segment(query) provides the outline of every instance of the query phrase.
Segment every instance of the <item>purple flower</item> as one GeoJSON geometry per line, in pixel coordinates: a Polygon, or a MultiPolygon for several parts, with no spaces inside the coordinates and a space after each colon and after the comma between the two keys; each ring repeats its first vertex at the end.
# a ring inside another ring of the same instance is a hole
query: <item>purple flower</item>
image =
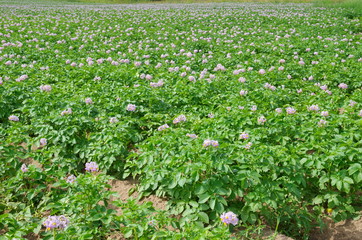
{"type": "Polygon", "coordinates": [[[318,105],[310,105],[312,106],[308,107],[308,110],[311,111],[319,111],[320,109],[318,105]]]}
{"type": "Polygon", "coordinates": [[[238,221],[239,221],[236,215],[232,212],[226,212],[228,213],[223,213],[220,217],[221,221],[226,225],[229,224],[233,224],[234,226],[237,225],[238,221]]]}
{"type": "Polygon", "coordinates": [[[7,118],[11,121],[15,121],[15,122],[19,121],[19,118],[17,116],[13,115],[12,115],[7,118]]]}
{"type": "Polygon", "coordinates": [[[332,92],[329,90],[325,90],[325,91],[327,94],[332,95],[332,92]]]}
{"type": "Polygon", "coordinates": [[[69,108],[68,109],[61,112],[61,116],[68,115],[72,114],[72,110],[73,109],[69,108]]]}
{"type": "Polygon", "coordinates": [[[240,93],[241,96],[243,96],[247,94],[249,92],[245,90],[241,90],[240,93]]]}
{"type": "Polygon", "coordinates": [[[173,122],[175,124],[182,122],[185,122],[186,120],[186,119],[185,115],[180,115],[174,119],[173,122]]]}
{"type": "Polygon", "coordinates": [[[76,177],[73,175],[71,175],[67,177],[66,180],[67,183],[72,183],[76,181],[76,177]]]}
{"type": "Polygon", "coordinates": [[[93,102],[91,98],[86,98],[85,101],[86,104],[93,104],[93,102]]]}
{"type": "Polygon", "coordinates": [[[152,87],[162,87],[164,84],[165,83],[161,80],[157,81],[159,82],[151,82],[150,85],[152,87]]]}
{"type": "Polygon", "coordinates": [[[53,88],[49,85],[42,85],[39,87],[41,91],[50,92],[52,89],[53,88]]]}
{"type": "Polygon", "coordinates": [[[327,123],[327,121],[323,119],[322,119],[318,122],[318,126],[321,127],[325,126],[327,123]]]}
{"type": "Polygon", "coordinates": [[[296,110],[294,109],[295,108],[290,107],[286,108],[287,115],[288,114],[292,114],[296,113],[296,110]]]}
{"type": "Polygon", "coordinates": [[[358,115],[358,116],[362,117],[362,111],[361,109],[358,115]]]}
{"type": "Polygon", "coordinates": [[[47,227],[46,228],[46,230],[50,230],[53,229],[58,228],[60,224],[59,220],[57,216],[48,216],[48,218],[43,222],[43,226],[47,227]]]}
{"type": "Polygon", "coordinates": [[[352,100],[350,100],[350,102],[349,106],[353,107],[356,103],[357,104],[358,103],[352,100]]]}
{"type": "Polygon", "coordinates": [[[69,220],[63,215],[62,215],[58,217],[59,227],[59,228],[64,229],[68,226],[69,222],[69,220]]]}
{"type": "Polygon", "coordinates": [[[132,111],[133,113],[136,109],[136,105],[132,104],[128,104],[126,108],[127,111],[132,111]]]}
{"type": "Polygon", "coordinates": [[[347,89],[348,87],[348,85],[344,83],[341,83],[337,86],[342,89],[347,89]]]}
{"type": "Polygon", "coordinates": [[[251,111],[256,111],[257,110],[257,106],[255,105],[254,104],[251,108],[251,111]]]}
{"type": "Polygon", "coordinates": [[[227,69],[221,64],[217,64],[217,65],[214,69],[214,71],[224,71],[227,69]]]}
{"type": "Polygon", "coordinates": [[[267,72],[263,69],[260,69],[259,72],[259,74],[263,75],[264,74],[267,72]]]}
{"type": "Polygon", "coordinates": [[[168,128],[169,128],[168,124],[165,124],[163,125],[159,127],[158,126],[158,131],[162,131],[168,128]]]}
{"type": "Polygon", "coordinates": [[[251,148],[252,144],[253,143],[249,142],[243,147],[248,150],[251,148]]]}
{"type": "Polygon", "coordinates": [[[218,141],[214,140],[206,139],[205,141],[204,139],[203,146],[204,147],[212,146],[214,147],[218,147],[219,145],[218,141]]]}
{"type": "Polygon", "coordinates": [[[329,112],[327,111],[322,111],[321,114],[321,116],[325,117],[329,116],[329,112]]]}
{"type": "Polygon", "coordinates": [[[194,139],[199,137],[195,134],[186,134],[186,136],[187,136],[194,139]]]}
{"type": "Polygon", "coordinates": [[[85,170],[90,172],[94,172],[98,171],[98,166],[96,162],[89,162],[85,164],[85,170]]]}
{"type": "Polygon", "coordinates": [[[157,225],[156,219],[155,221],[154,219],[149,221],[148,220],[148,225],[153,226],[151,227],[156,227],[157,225]]]}
{"type": "Polygon", "coordinates": [[[266,118],[263,116],[262,116],[258,118],[258,123],[263,125],[266,121],[266,118]]]}
{"type": "Polygon", "coordinates": [[[249,138],[249,134],[244,132],[242,132],[239,137],[241,139],[248,139],[249,138]]]}
{"type": "Polygon", "coordinates": [[[15,80],[18,82],[20,82],[27,79],[28,77],[28,75],[21,75],[20,77],[15,80]]]}
{"type": "Polygon", "coordinates": [[[242,77],[241,76],[238,80],[239,82],[244,83],[246,82],[246,78],[242,77]]]}
{"type": "Polygon", "coordinates": [[[67,227],[69,223],[69,220],[63,215],[59,216],[48,216],[48,218],[43,222],[43,226],[45,226],[47,231],[48,230],[54,229],[56,228],[63,229],[67,227]]]}
{"type": "Polygon", "coordinates": [[[277,108],[274,110],[278,113],[282,113],[283,109],[282,111],[282,108],[277,108]]]}
{"type": "Polygon", "coordinates": [[[40,142],[40,146],[45,146],[47,143],[47,139],[45,138],[41,138],[39,142],[40,142]]]}
{"type": "Polygon", "coordinates": [[[146,80],[152,80],[154,78],[150,75],[148,74],[145,76],[146,80]]]}
{"type": "Polygon", "coordinates": [[[26,164],[22,164],[21,169],[22,172],[27,172],[28,170],[28,168],[26,164]]]}
{"type": "Polygon", "coordinates": [[[323,85],[319,87],[321,88],[320,89],[324,90],[325,92],[328,88],[327,85],[323,85]]]}
{"type": "Polygon", "coordinates": [[[115,117],[111,117],[109,121],[111,123],[116,123],[120,121],[115,117]]]}
{"type": "Polygon", "coordinates": [[[212,140],[211,141],[211,145],[214,147],[218,147],[219,145],[218,141],[212,140]]]}

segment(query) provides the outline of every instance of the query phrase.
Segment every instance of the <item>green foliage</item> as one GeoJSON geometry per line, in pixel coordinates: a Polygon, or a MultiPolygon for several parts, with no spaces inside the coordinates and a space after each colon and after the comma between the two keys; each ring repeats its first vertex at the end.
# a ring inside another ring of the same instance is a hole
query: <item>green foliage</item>
{"type": "Polygon", "coordinates": [[[362,185],[361,117],[362,81],[360,69],[362,54],[359,31],[361,26],[357,8],[347,17],[345,7],[328,8],[306,4],[251,4],[169,5],[89,5],[77,4],[64,6],[38,3],[21,6],[3,5],[0,10],[3,28],[0,52],[0,183],[0,232],[7,239],[23,239],[33,235],[46,239],[106,239],[115,236],[131,239],[205,239],[254,238],[265,224],[297,239],[306,239],[310,231],[327,215],[338,221],[355,215],[362,202],[360,193],[362,185]],[[139,181],[137,188],[141,198],[153,194],[168,200],[167,211],[155,210],[150,203],[138,204],[132,199],[112,202],[109,180],[133,177],[139,181]],[[65,215],[70,221],[68,228],[48,231],[42,225],[47,216],[65,215]],[[230,210],[241,220],[235,227],[222,225],[219,217],[230,210]],[[85,171],[85,163],[96,162],[100,170],[92,173],[85,171]],[[67,177],[72,175],[77,178],[72,184],[67,177]]]}

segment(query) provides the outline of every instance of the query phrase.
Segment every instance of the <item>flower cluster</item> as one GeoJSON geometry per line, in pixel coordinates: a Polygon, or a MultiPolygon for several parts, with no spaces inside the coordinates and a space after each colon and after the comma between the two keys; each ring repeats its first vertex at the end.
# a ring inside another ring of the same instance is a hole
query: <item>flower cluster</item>
{"type": "MultiPolygon", "coordinates": [[[[76,177],[73,175],[71,175],[67,177],[66,180],[67,183],[72,183],[76,181],[76,177]]],[[[97,167],[98,169],[98,166],[97,167]]]]}
{"type": "Polygon", "coordinates": [[[43,226],[47,227],[46,228],[46,230],[59,229],[64,229],[68,226],[69,222],[69,220],[63,215],[59,216],[48,216],[48,218],[43,222],[43,226]]]}
{"type": "Polygon", "coordinates": [[[94,172],[98,171],[98,166],[96,162],[89,162],[85,164],[85,170],[89,172],[94,172]]]}
{"type": "Polygon", "coordinates": [[[52,89],[53,88],[49,85],[42,85],[39,87],[41,91],[50,92],[52,89]]]}
{"type": "Polygon", "coordinates": [[[93,104],[93,102],[91,98],[86,98],[84,102],[87,104],[93,104]]]}
{"type": "Polygon", "coordinates": [[[185,122],[186,120],[186,116],[184,115],[180,115],[174,119],[173,122],[175,124],[182,122],[185,122]]]}
{"type": "Polygon", "coordinates": [[[291,114],[289,115],[296,113],[296,110],[295,109],[291,107],[287,107],[286,110],[287,114],[291,114]]]}
{"type": "Polygon", "coordinates": [[[111,117],[109,121],[111,123],[116,123],[120,121],[115,117],[111,117]]]}
{"type": "Polygon", "coordinates": [[[311,111],[319,111],[320,109],[318,105],[312,105],[308,107],[308,110],[311,111]]]}
{"type": "Polygon", "coordinates": [[[17,116],[13,115],[12,115],[7,118],[11,121],[17,121],[15,122],[19,121],[19,118],[17,116]]]}
{"type": "Polygon", "coordinates": [[[323,119],[322,119],[318,122],[318,126],[321,127],[325,126],[327,123],[327,121],[323,119]]]}
{"type": "Polygon", "coordinates": [[[214,147],[218,147],[219,145],[218,141],[214,140],[206,139],[205,141],[204,139],[203,146],[204,147],[212,146],[214,147]]]}
{"type": "Polygon", "coordinates": [[[39,140],[40,146],[45,146],[47,143],[47,139],[46,138],[42,138],[39,140]]]}
{"type": "Polygon", "coordinates": [[[164,84],[165,83],[161,80],[157,82],[152,82],[151,81],[150,86],[155,88],[158,87],[162,87],[164,84]]]}
{"type": "Polygon", "coordinates": [[[227,69],[221,64],[217,64],[217,65],[214,69],[214,71],[224,71],[227,69]]]}
{"type": "Polygon", "coordinates": [[[244,139],[244,140],[249,138],[249,134],[244,132],[242,132],[239,137],[240,139],[244,139]]]}
{"type": "Polygon", "coordinates": [[[253,143],[249,142],[243,147],[248,150],[251,148],[252,144],[253,143]]]}
{"type": "Polygon", "coordinates": [[[274,91],[276,88],[276,87],[268,83],[267,82],[264,86],[264,88],[266,88],[274,91]]]}
{"type": "Polygon", "coordinates": [[[238,93],[242,96],[243,96],[247,94],[249,92],[246,90],[242,90],[238,93]]]}
{"type": "Polygon", "coordinates": [[[258,123],[263,125],[266,121],[266,118],[263,116],[262,116],[258,118],[258,123]]]}
{"type": "Polygon", "coordinates": [[[282,108],[277,108],[274,110],[278,113],[282,113],[283,109],[282,111],[282,108]]]}
{"type": "Polygon", "coordinates": [[[22,172],[27,172],[28,170],[28,168],[26,164],[22,164],[21,169],[22,172]]]}
{"type": "Polygon", "coordinates": [[[322,111],[321,114],[321,116],[325,117],[329,116],[329,112],[327,111],[322,111]]]}
{"type": "Polygon", "coordinates": [[[224,212],[220,217],[221,221],[226,225],[231,224],[235,226],[235,224],[236,226],[239,220],[236,215],[235,213],[234,215],[234,213],[230,211],[231,212],[226,212],[226,213],[224,212]]]}
{"type": "Polygon", "coordinates": [[[349,106],[353,107],[353,106],[357,104],[358,103],[352,100],[350,100],[349,106]]]}
{"type": "Polygon", "coordinates": [[[73,109],[69,108],[68,109],[61,112],[61,116],[68,115],[72,114],[72,110],[73,109]]]}
{"type": "Polygon", "coordinates": [[[132,104],[128,104],[126,108],[127,111],[132,111],[132,112],[136,111],[136,105],[132,104]]]}
{"type": "Polygon", "coordinates": [[[20,77],[15,80],[18,82],[20,82],[27,79],[28,77],[28,75],[21,75],[20,77]]]}
{"type": "Polygon", "coordinates": [[[194,139],[197,138],[199,137],[195,134],[191,134],[187,133],[186,136],[194,139]]]}
{"type": "Polygon", "coordinates": [[[162,131],[170,127],[169,126],[168,124],[163,124],[165,125],[160,125],[162,126],[158,127],[158,131],[162,131]]]}
{"type": "Polygon", "coordinates": [[[347,89],[348,87],[348,85],[344,83],[341,83],[337,86],[342,89],[347,89]]]}

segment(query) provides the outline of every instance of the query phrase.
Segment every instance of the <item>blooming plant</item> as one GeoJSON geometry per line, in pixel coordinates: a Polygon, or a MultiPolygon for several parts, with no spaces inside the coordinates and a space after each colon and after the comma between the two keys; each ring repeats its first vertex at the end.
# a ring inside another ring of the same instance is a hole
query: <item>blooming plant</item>
{"type": "Polygon", "coordinates": [[[237,218],[236,214],[235,214],[232,212],[226,212],[226,213],[224,212],[220,217],[221,221],[226,225],[230,224],[234,225],[234,226],[238,224],[239,219],[237,218]]]}
{"type": "Polygon", "coordinates": [[[360,72],[362,59],[361,20],[348,18],[342,8],[322,8],[307,4],[239,3],[181,4],[119,5],[66,3],[22,0],[0,3],[1,30],[0,36],[0,233],[7,239],[37,238],[42,239],[104,239],[116,236],[131,239],[225,239],[241,236],[251,228],[256,229],[264,223],[296,239],[308,239],[310,230],[327,216],[337,221],[353,217],[361,204],[360,192],[362,187],[361,141],[362,111],[362,81],[360,72]],[[137,179],[138,199],[154,194],[167,202],[168,212],[152,208],[151,203],[139,204],[133,199],[111,202],[118,197],[112,192],[112,182],[132,178],[137,179]],[[241,225],[240,229],[231,233],[224,223],[231,227],[241,225]]]}

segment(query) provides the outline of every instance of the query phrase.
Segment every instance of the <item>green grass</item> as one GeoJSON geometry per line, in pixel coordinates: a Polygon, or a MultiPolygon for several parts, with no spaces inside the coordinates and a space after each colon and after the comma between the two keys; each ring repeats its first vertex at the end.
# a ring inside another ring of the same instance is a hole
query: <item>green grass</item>
{"type": "Polygon", "coordinates": [[[362,18],[362,1],[360,0],[318,0],[314,1],[315,6],[326,7],[331,7],[344,8],[345,10],[345,16],[349,18],[362,18]]]}
{"type": "MultiPolygon", "coordinates": [[[[312,0],[42,0],[38,1],[32,1],[35,2],[55,2],[76,3],[93,3],[100,4],[104,3],[113,4],[125,4],[146,3],[197,3],[226,2],[243,2],[264,3],[309,3],[314,1],[312,0]]],[[[0,3],[5,1],[5,2],[9,3],[12,1],[8,0],[10,1],[2,0],[4,1],[0,1],[0,3]]]]}

